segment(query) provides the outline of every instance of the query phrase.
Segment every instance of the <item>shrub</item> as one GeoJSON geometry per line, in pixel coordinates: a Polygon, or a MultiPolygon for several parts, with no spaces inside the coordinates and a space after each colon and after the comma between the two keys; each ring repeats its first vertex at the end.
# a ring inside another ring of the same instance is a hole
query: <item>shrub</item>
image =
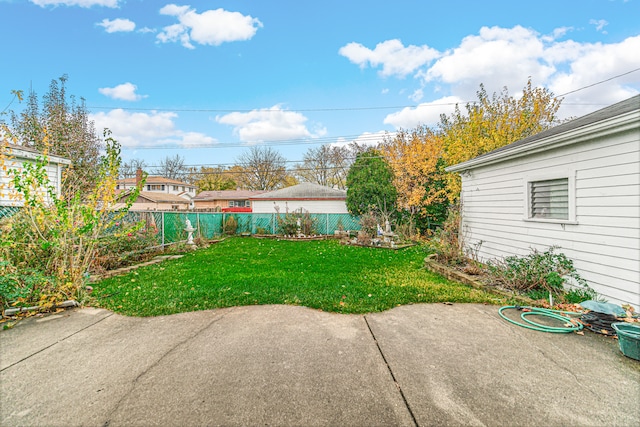
{"type": "Polygon", "coordinates": [[[286,236],[294,236],[300,234],[308,236],[316,234],[316,221],[308,211],[303,211],[301,208],[290,213],[287,213],[283,216],[277,215],[279,233],[286,236]]]}
{"type": "Polygon", "coordinates": [[[568,293],[572,295],[581,295],[578,291],[585,295],[591,296],[595,295],[586,282],[576,271],[571,260],[562,253],[556,252],[559,247],[553,246],[543,252],[533,249],[529,255],[522,257],[510,256],[500,260],[489,261],[487,266],[490,275],[507,288],[527,293],[533,296],[539,296],[540,292],[546,294],[551,293],[557,296],[562,296],[567,290],[565,286],[570,284],[578,287],[568,293]]]}
{"type": "Polygon", "coordinates": [[[114,269],[137,262],[147,260],[159,252],[159,248],[154,248],[160,245],[156,234],[152,229],[147,229],[123,235],[114,234],[101,238],[99,242],[95,258],[91,268],[91,272],[99,272],[114,269]]]}
{"type": "MultiPolygon", "coordinates": [[[[3,305],[13,302],[49,307],[66,299],[82,300],[90,268],[95,262],[100,242],[125,214],[138,195],[142,184],[128,195],[124,210],[113,210],[116,200],[115,190],[120,164],[120,146],[116,141],[108,137],[108,130],[105,134],[105,152],[97,172],[98,179],[92,191],[86,194],[77,193],[66,198],[59,198],[49,180],[47,172],[48,158],[46,153],[37,157],[33,163],[25,163],[21,169],[9,169],[8,174],[11,186],[10,197],[23,202],[21,212],[2,222],[0,237],[0,257],[3,261],[3,280],[0,291],[3,305]]],[[[0,160],[0,167],[4,166],[0,160]]]]}
{"type": "Polygon", "coordinates": [[[428,247],[437,255],[439,261],[451,265],[460,265],[466,263],[466,257],[462,249],[462,243],[460,235],[460,205],[455,205],[450,208],[447,218],[444,222],[441,229],[438,229],[430,240],[428,247]]]}
{"type": "Polygon", "coordinates": [[[360,241],[362,237],[366,236],[369,237],[369,240],[376,237],[377,235],[379,221],[377,217],[374,212],[370,211],[360,216],[360,231],[358,234],[358,240],[360,241]]]}
{"type": "Polygon", "coordinates": [[[225,219],[225,221],[223,225],[223,233],[228,235],[232,235],[236,234],[238,227],[238,223],[235,217],[234,216],[230,216],[225,219]]]}

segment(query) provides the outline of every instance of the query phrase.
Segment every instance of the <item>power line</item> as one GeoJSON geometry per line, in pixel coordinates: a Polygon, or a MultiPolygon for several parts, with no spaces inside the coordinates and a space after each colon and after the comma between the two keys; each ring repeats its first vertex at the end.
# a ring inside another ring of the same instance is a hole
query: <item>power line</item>
{"type": "MultiPolygon", "coordinates": [[[[382,135],[379,133],[374,133],[367,135],[362,134],[358,135],[336,136],[332,137],[323,137],[308,139],[271,140],[261,141],[260,144],[267,144],[271,146],[299,145],[334,144],[340,141],[348,142],[374,142],[382,139],[387,135],[391,135],[396,132],[389,132],[382,135]]],[[[250,147],[252,144],[244,142],[219,142],[215,144],[180,146],[173,145],[151,146],[142,146],[124,147],[127,149],[138,150],[173,149],[178,149],[219,148],[243,148],[250,147]]]]}
{"type": "MultiPolygon", "coordinates": [[[[567,92],[563,94],[558,95],[555,97],[561,97],[592,87],[615,79],[635,72],[640,71],[640,67],[629,71],[606,79],[586,86],[567,92]]],[[[580,105],[578,104],[570,104],[573,105],[580,105]]]]}
{"type": "MultiPolygon", "coordinates": [[[[194,112],[217,113],[232,113],[236,112],[241,113],[256,112],[254,111],[279,113],[286,112],[321,112],[344,111],[391,110],[392,109],[415,108],[453,106],[461,104],[472,104],[478,102],[476,99],[471,101],[449,102],[442,102],[427,104],[396,105],[392,106],[369,106],[339,107],[315,108],[306,108],[291,110],[257,108],[251,109],[232,109],[224,108],[220,109],[208,108],[152,108],[122,107],[88,106],[87,108],[104,110],[117,109],[132,111],[148,111],[171,112],[194,112]]],[[[640,71],[640,67],[582,87],[556,96],[561,97],[604,83],[635,72],[640,71]]],[[[593,105],[603,105],[605,104],[583,103],[568,103],[564,105],[584,106],[593,105]]]]}

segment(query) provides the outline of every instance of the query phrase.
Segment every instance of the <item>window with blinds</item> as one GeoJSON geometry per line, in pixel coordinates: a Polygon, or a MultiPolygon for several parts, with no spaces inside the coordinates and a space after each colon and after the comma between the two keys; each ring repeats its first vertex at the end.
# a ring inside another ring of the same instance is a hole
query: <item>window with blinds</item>
{"type": "Polygon", "coordinates": [[[569,182],[568,178],[530,182],[530,210],[529,214],[531,218],[562,219],[569,220],[569,182]]]}

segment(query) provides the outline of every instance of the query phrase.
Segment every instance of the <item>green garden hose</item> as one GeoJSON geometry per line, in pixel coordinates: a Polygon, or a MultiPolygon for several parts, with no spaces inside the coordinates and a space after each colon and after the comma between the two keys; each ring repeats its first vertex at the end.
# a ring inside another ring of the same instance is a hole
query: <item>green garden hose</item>
{"type": "Polygon", "coordinates": [[[579,331],[583,329],[582,323],[578,322],[576,324],[572,323],[570,318],[561,314],[574,315],[578,315],[581,313],[578,313],[541,308],[525,306],[504,306],[499,309],[499,315],[504,319],[511,323],[515,324],[522,327],[538,331],[554,333],[567,333],[579,331]],[[545,316],[562,322],[564,326],[560,327],[548,326],[533,321],[527,318],[529,316],[545,316]],[[528,311],[523,311],[520,316],[525,323],[521,323],[511,319],[504,315],[502,311],[512,309],[521,310],[525,309],[528,311]],[[567,326],[568,322],[572,326],[567,326]]]}

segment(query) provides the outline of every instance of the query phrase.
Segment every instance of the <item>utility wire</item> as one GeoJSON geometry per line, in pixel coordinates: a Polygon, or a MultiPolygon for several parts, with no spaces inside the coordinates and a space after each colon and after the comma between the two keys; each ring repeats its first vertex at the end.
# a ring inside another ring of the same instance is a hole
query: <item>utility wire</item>
{"type": "MultiPolygon", "coordinates": [[[[320,112],[343,111],[355,111],[378,110],[409,108],[438,107],[443,106],[452,106],[462,104],[469,104],[476,103],[477,99],[472,101],[450,102],[443,102],[428,104],[398,105],[394,106],[342,107],[316,108],[307,108],[291,110],[271,109],[267,108],[243,109],[221,109],[203,108],[199,109],[193,108],[177,108],[173,109],[165,108],[148,108],[126,107],[87,106],[87,108],[104,110],[117,109],[134,111],[187,112],[227,113],[239,112],[244,113],[257,111],[264,112],[320,112]]],[[[556,96],[561,97],[587,89],[635,72],[640,71],[640,67],[582,87],[556,96]]],[[[583,103],[568,103],[564,105],[584,106],[589,105],[603,105],[605,104],[583,103]]]]}
{"type": "MultiPolygon", "coordinates": [[[[609,78],[589,85],[570,91],[563,94],[558,95],[555,97],[561,97],[565,96],[569,94],[575,93],[583,90],[615,79],[635,72],[640,71],[640,67],[629,71],[609,78]]],[[[578,104],[570,104],[573,105],[580,105],[578,104]]]]}

